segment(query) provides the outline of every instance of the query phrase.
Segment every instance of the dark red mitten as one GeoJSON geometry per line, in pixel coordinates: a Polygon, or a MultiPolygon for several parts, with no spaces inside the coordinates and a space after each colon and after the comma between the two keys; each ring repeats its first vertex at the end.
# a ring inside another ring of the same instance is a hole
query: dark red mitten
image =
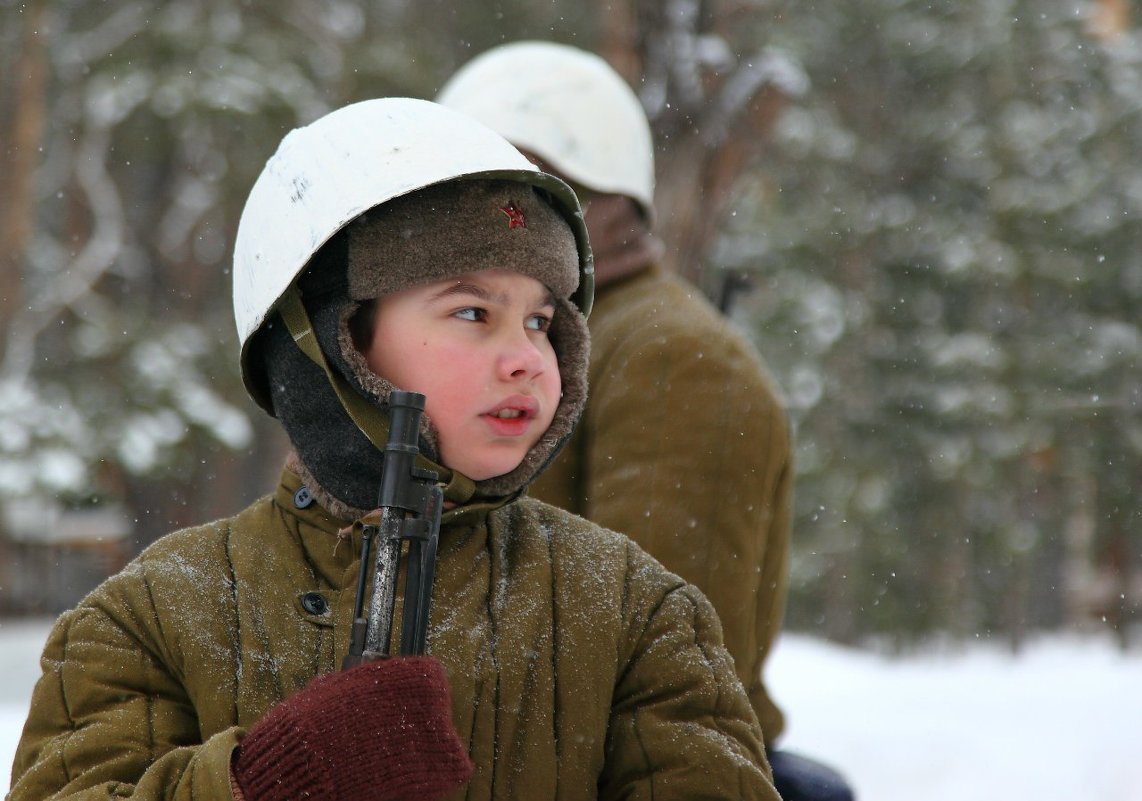
{"type": "Polygon", "coordinates": [[[437,800],[469,780],[473,767],[452,724],[449,689],[444,668],[432,657],[392,657],[316,678],[304,689],[272,708],[244,737],[232,765],[233,776],[246,801],[292,801],[309,798],[319,801],[400,801],[407,799],[437,800]]]}

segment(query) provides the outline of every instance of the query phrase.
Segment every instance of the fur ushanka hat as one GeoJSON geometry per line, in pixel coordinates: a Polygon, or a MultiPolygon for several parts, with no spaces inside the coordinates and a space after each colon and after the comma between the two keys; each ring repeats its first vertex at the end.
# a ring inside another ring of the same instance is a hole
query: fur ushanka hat
{"type": "MultiPolygon", "coordinates": [[[[315,255],[297,284],[328,366],[370,403],[383,410],[394,386],[371,371],[353,342],[349,323],[365,301],[410,287],[486,269],[511,269],[538,280],[551,290],[557,307],[549,333],[558,359],[563,393],[551,426],[514,471],[476,483],[476,499],[497,499],[517,493],[539,474],[569,436],[585,405],[589,339],[585,317],[570,300],[580,281],[580,259],[572,229],[536,188],[519,181],[455,180],[413,192],[377,207],[346,226],[315,255]]],[[[321,368],[299,350],[280,318],[275,316],[258,335],[275,416],[281,421],[295,450],[291,461],[313,495],[327,510],[343,518],[355,519],[375,508],[383,456],[354,423],[321,368]]],[[[438,461],[437,435],[429,416],[422,419],[421,450],[431,461],[438,461]]]]}

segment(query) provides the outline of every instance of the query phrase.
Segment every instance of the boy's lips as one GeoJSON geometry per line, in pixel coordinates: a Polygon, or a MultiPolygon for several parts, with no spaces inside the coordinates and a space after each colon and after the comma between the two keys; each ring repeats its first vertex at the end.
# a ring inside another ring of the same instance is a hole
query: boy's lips
{"type": "Polygon", "coordinates": [[[538,414],[539,404],[535,397],[519,395],[508,399],[485,412],[481,415],[488,423],[496,433],[505,436],[517,436],[525,432],[538,414]]]}

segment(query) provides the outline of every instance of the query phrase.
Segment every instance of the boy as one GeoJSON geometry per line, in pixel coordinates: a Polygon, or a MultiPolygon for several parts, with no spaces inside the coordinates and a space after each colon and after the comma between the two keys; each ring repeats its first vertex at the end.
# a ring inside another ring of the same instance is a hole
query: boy
{"type": "Polygon", "coordinates": [[[10,801],[99,798],[366,801],[411,798],[775,798],[757,723],[721,643],[717,620],[705,598],[622,537],[522,495],[570,434],[584,403],[592,267],[578,203],[565,184],[536,170],[505,141],[481,125],[424,100],[386,99],[350,105],[288,135],[255,184],[240,223],[235,252],[234,298],[246,385],[255,400],[281,421],[294,447],[277,492],[227,520],[166,536],[59,620],[52,634],[15,764],[10,801]],[[420,446],[439,476],[444,498],[428,645],[429,657],[393,657],[338,671],[349,644],[363,525],[376,504],[389,394],[398,387],[427,395],[420,446]]]}

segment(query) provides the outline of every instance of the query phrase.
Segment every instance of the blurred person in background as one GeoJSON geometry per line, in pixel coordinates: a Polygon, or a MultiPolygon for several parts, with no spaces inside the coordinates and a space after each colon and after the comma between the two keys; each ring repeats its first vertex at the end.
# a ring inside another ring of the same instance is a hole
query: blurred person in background
{"type": "Polygon", "coordinates": [[[539,166],[571,183],[583,205],[596,269],[596,299],[590,322],[589,396],[584,414],[569,444],[529,493],[631,537],[664,565],[705,592],[721,618],[726,643],[763,731],[776,787],[786,801],[848,801],[854,796],[841,775],[819,762],[777,748],[785,718],[767,690],[762,674],[782,621],[787,592],[793,481],[789,424],[779,392],[755,348],[691,285],[666,268],[662,243],[653,235],[655,166],[650,124],[634,91],[601,57],[569,46],[537,41],[501,45],[473,59],[446,82],[436,101],[470,115],[496,130],[539,166]]]}

